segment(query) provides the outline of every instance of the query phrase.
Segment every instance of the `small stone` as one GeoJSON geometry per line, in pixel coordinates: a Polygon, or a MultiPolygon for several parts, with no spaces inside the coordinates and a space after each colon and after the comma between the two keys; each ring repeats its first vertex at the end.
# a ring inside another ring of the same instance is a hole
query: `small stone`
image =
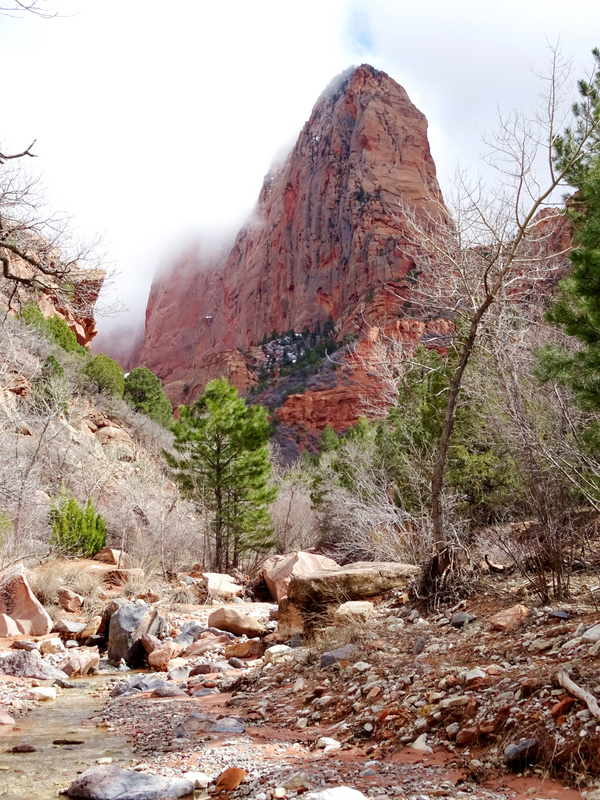
{"type": "Polygon", "coordinates": [[[433,753],[432,749],[427,743],[426,738],[426,734],[422,734],[412,743],[411,747],[417,751],[429,754],[433,753]]]}
{"type": "Polygon", "coordinates": [[[307,727],[308,722],[308,718],[304,717],[298,719],[295,724],[295,727],[299,729],[303,729],[307,727]]]}
{"type": "Polygon", "coordinates": [[[33,752],[37,752],[37,748],[28,743],[20,743],[12,748],[12,752],[19,753],[33,752]]]}
{"type": "Polygon", "coordinates": [[[426,640],[423,636],[418,636],[415,640],[412,649],[412,655],[417,655],[421,653],[425,647],[426,640]]]}
{"type": "Polygon", "coordinates": [[[28,699],[32,699],[41,701],[56,700],[56,689],[52,687],[32,687],[25,696],[28,699]]]}
{"type": "Polygon", "coordinates": [[[521,740],[519,743],[510,745],[504,749],[504,753],[507,763],[512,768],[518,768],[535,760],[539,747],[539,741],[535,738],[521,740]]]}
{"type": "Polygon", "coordinates": [[[332,738],[328,737],[322,737],[318,739],[316,746],[320,749],[330,750],[336,750],[341,748],[341,744],[336,740],[332,738]]]}
{"type": "Polygon", "coordinates": [[[473,621],[477,619],[477,616],[465,611],[459,611],[451,617],[450,624],[452,627],[459,628],[463,627],[473,621]]]}
{"type": "Polygon", "coordinates": [[[95,760],[98,765],[105,765],[112,764],[112,757],[101,757],[95,760]]]}
{"type": "Polygon", "coordinates": [[[526,620],[530,612],[529,608],[521,604],[517,604],[492,616],[489,621],[492,628],[499,631],[508,631],[514,629],[526,620]]]}
{"type": "Polygon", "coordinates": [[[450,739],[454,739],[458,733],[460,728],[459,724],[455,722],[450,724],[446,727],[446,733],[450,739]]]}
{"type": "Polygon", "coordinates": [[[472,726],[461,729],[456,735],[456,744],[460,746],[467,746],[473,743],[476,738],[478,734],[478,730],[476,726],[472,726]]]}
{"type": "Polygon", "coordinates": [[[309,775],[305,772],[298,772],[293,774],[282,783],[283,787],[288,790],[296,790],[304,788],[310,788],[311,784],[309,775]]]}

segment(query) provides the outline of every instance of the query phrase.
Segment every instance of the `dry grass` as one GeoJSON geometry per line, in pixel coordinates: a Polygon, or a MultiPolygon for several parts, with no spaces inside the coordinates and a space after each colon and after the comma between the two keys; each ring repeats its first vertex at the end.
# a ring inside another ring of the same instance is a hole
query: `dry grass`
{"type": "Polygon", "coordinates": [[[34,594],[42,604],[53,619],[65,613],[58,603],[58,592],[60,588],[67,588],[75,592],[84,598],[83,612],[87,615],[95,615],[103,609],[105,604],[105,595],[102,585],[102,576],[88,572],[84,565],[58,559],[47,562],[38,568],[27,573],[28,582],[34,594]]]}

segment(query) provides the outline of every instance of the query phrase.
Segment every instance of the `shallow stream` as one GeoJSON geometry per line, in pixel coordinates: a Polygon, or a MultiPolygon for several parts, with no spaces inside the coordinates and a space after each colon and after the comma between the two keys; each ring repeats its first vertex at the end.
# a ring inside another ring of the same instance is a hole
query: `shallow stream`
{"type": "Polygon", "coordinates": [[[18,799],[43,800],[56,797],[60,789],[67,787],[78,773],[97,763],[97,759],[107,757],[121,767],[129,766],[133,758],[133,750],[129,742],[117,732],[108,731],[102,720],[102,712],[106,697],[104,693],[99,697],[93,697],[114,675],[106,672],[95,676],[86,676],[79,682],[90,684],[89,688],[60,690],[56,700],[42,702],[32,711],[17,721],[17,726],[11,732],[0,736],[0,797],[4,800],[18,799]],[[31,752],[12,752],[13,747],[27,743],[36,749],[31,752]],[[64,744],[54,743],[63,740],[64,744]]]}

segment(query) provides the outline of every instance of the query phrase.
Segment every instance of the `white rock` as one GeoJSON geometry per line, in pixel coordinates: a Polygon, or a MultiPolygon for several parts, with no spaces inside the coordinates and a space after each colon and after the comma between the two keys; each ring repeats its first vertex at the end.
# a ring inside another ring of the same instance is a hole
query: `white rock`
{"type": "Polygon", "coordinates": [[[486,673],[482,668],[476,667],[466,672],[465,677],[465,682],[468,684],[478,679],[482,679],[487,677],[486,673]]]}
{"type": "Polygon", "coordinates": [[[335,617],[341,621],[353,621],[366,622],[372,614],[374,607],[373,603],[366,601],[347,601],[339,606],[335,613],[335,617]]]}
{"type": "Polygon", "coordinates": [[[43,655],[50,654],[65,654],[65,649],[60,638],[51,638],[53,639],[43,640],[40,644],[40,649],[43,655]]]}
{"type": "Polygon", "coordinates": [[[420,752],[431,754],[433,751],[431,747],[427,745],[426,738],[426,734],[422,734],[412,743],[411,747],[416,750],[420,752]]]}
{"type": "Polygon", "coordinates": [[[594,644],[600,640],[600,624],[596,624],[583,633],[581,640],[586,643],[590,643],[594,644]]]}
{"type": "Polygon", "coordinates": [[[52,687],[32,687],[28,692],[25,697],[28,699],[34,699],[39,701],[43,701],[52,700],[56,699],[56,689],[52,687]]]}
{"type": "Polygon", "coordinates": [[[304,717],[298,719],[295,724],[295,728],[301,729],[306,728],[308,723],[308,718],[304,717]]]}
{"type": "Polygon", "coordinates": [[[341,748],[341,744],[336,740],[332,738],[328,737],[320,737],[317,742],[317,748],[323,748],[327,751],[336,750],[341,748]]]}
{"type": "Polygon", "coordinates": [[[306,800],[367,800],[367,797],[362,793],[355,789],[345,786],[342,786],[315,792],[314,791],[301,796],[306,800]]]}
{"type": "Polygon", "coordinates": [[[186,772],[182,776],[193,783],[196,789],[206,789],[211,783],[211,778],[204,773],[200,772],[186,772]]]}
{"type": "Polygon", "coordinates": [[[266,650],[264,654],[264,663],[274,663],[283,660],[289,652],[291,655],[292,648],[285,645],[274,645],[266,650]]]}
{"type": "Polygon", "coordinates": [[[372,665],[368,663],[363,661],[359,661],[353,665],[353,669],[358,672],[364,672],[369,669],[370,669],[372,665]]]}

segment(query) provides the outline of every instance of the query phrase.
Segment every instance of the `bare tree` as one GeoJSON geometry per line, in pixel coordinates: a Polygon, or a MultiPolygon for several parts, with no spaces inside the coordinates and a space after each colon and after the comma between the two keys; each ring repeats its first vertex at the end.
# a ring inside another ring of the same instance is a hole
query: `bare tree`
{"type": "MultiPolygon", "coordinates": [[[[548,261],[549,243],[561,214],[547,211],[559,187],[566,185],[566,177],[577,163],[599,148],[600,117],[595,110],[593,91],[580,105],[575,120],[575,134],[570,137],[568,151],[559,159],[555,159],[555,146],[566,123],[561,111],[565,102],[570,68],[555,47],[552,51],[551,67],[538,107],[533,115],[515,112],[500,120],[499,132],[487,140],[490,150],[487,160],[499,176],[496,184],[484,187],[481,180],[472,185],[464,171],[457,174],[455,193],[448,204],[429,214],[406,207],[401,210],[414,245],[414,256],[418,272],[408,294],[422,314],[450,316],[457,328],[454,341],[458,356],[458,363],[449,387],[444,421],[434,461],[431,485],[431,513],[435,555],[426,573],[434,588],[453,561],[451,541],[444,521],[443,494],[446,461],[465,372],[477,340],[484,334],[495,335],[491,311],[504,303],[526,302],[531,294],[546,289],[565,265],[559,254],[548,261]]],[[[599,84],[598,63],[591,79],[591,86],[599,84]]]]}
{"type": "Polygon", "coordinates": [[[45,19],[53,18],[57,16],[58,12],[52,11],[48,4],[48,0],[12,0],[11,4],[0,6],[0,14],[8,16],[20,16],[24,13],[30,13],[45,19]]]}

